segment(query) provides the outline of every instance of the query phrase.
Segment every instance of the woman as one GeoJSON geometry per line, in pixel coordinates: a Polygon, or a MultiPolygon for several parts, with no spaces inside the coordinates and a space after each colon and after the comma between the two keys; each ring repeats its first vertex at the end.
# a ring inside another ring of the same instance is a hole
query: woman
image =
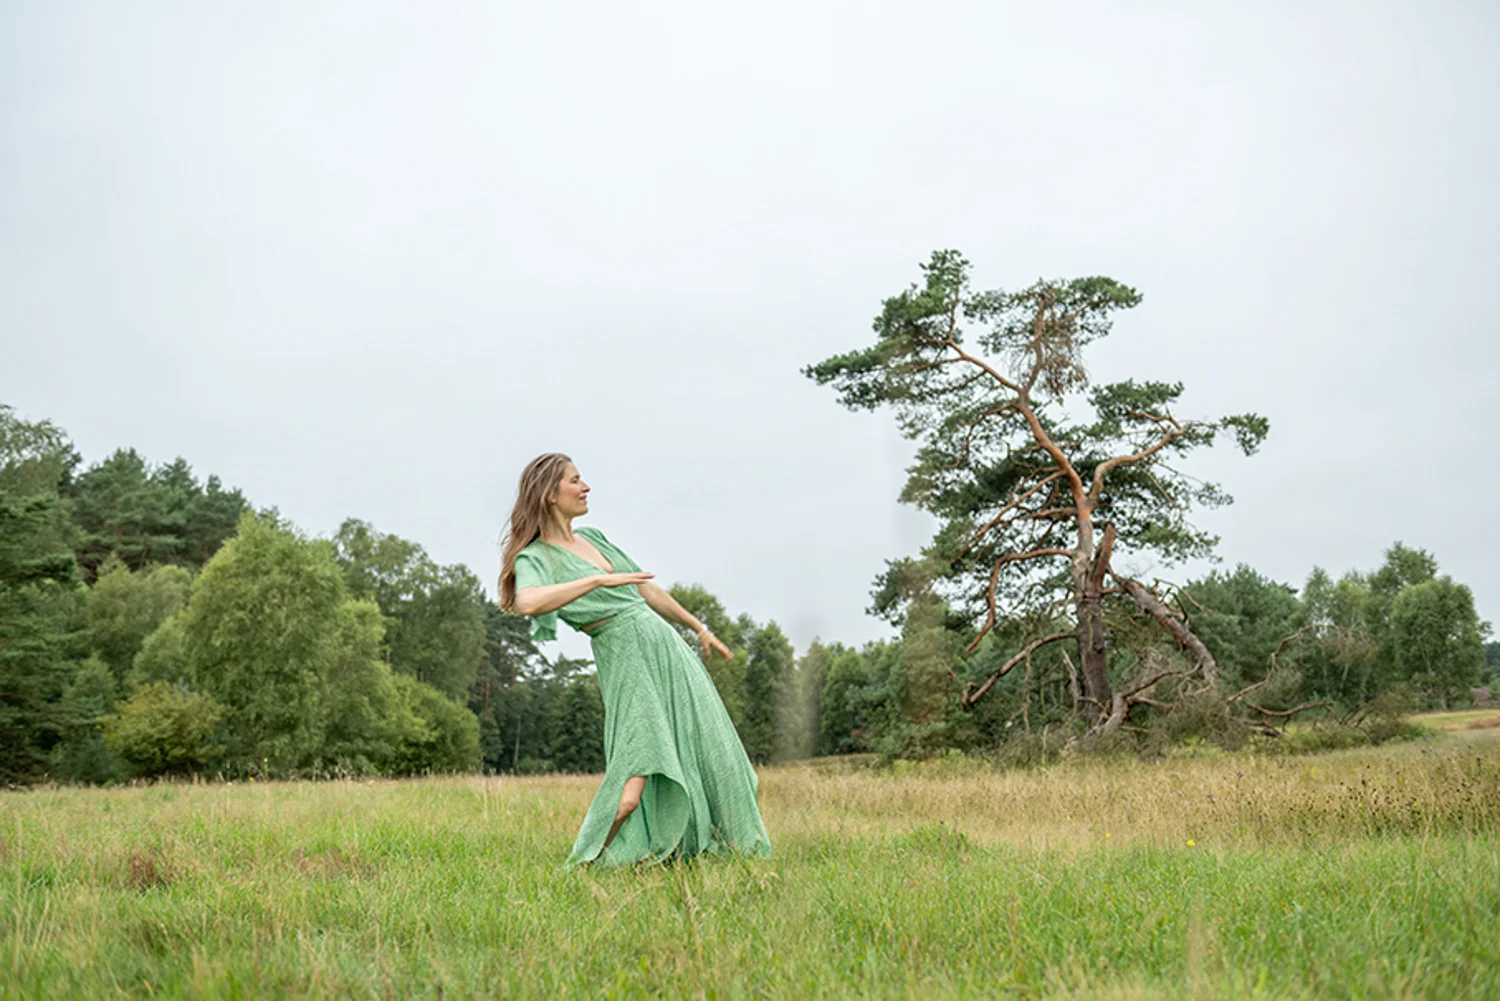
{"type": "Polygon", "coordinates": [[[501,608],[533,617],[533,640],[554,639],[557,618],[590,636],[605,707],[605,777],[592,802],[566,866],[599,862],[611,865],[732,849],[765,856],[772,850],[756,804],[758,779],[704,665],[666,618],[696,631],[705,658],[731,656],[724,644],[594,527],[572,528],[572,520],[588,513],[588,487],[567,455],[549,452],[535,459],[523,470],[505,544],[500,584],[501,608]]]}

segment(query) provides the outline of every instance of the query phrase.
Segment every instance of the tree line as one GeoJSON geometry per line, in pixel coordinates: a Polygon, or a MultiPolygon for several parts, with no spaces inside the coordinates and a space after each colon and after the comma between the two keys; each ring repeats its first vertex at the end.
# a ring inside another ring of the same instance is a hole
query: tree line
{"type": "MultiPolygon", "coordinates": [[[[749,755],[755,763],[858,752],[920,757],[946,750],[1025,749],[1039,736],[1123,738],[1148,747],[1195,736],[1239,743],[1256,733],[1275,735],[1298,712],[1356,720],[1393,696],[1409,705],[1454,707],[1500,677],[1500,648],[1477,615],[1469,588],[1441,573],[1427,551],[1390,546],[1382,564],[1336,577],[1315,567],[1299,590],[1241,566],[1180,584],[1155,581],[1149,586],[1111,568],[1112,547],[1128,541],[1178,556],[1210,552],[1214,540],[1192,529],[1179,513],[1189,500],[1222,503],[1222,491],[1151,469],[1148,461],[1102,469],[1110,460],[1098,445],[1149,408],[1156,441],[1182,426],[1157,452],[1210,443],[1209,430],[1163,415],[1180,388],[1108,388],[1098,401],[1106,416],[1090,428],[1060,424],[1039,405],[1022,415],[1025,435],[1040,427],[1058,446],[1079,481],[1102,486],[1072,498],[1056,486],[1067,479],[1062,462],[1013,443],[982,462],[983,450],[1005,442],[987,436],[974,414],[997,408],[1013,417],[1019,408],[969,399],[953,412],[923,413],[946,398],[912,381],[930,369],[894,370],[914,334],[812,370],[814,378],[843,381],[853,403],[904,406],[903,427],[927,436],[904,496],[946,519],[926,552],[894,561],[874,584],[872,612],[887,618],[898,635],[858,647],[816,640],[800,656],[777,624],[733,613],[701,585],[670,590],[734,652],[708,668],[749,755]],[[1055,573],[1036,569],[1040,558],[1012,559],[1022,547],[1057,550],[1065,566],[1055,573]],[[1092,523],[1085,553],[1076,531],[1080,496],[1092,523]],[[1006,521],[1026,511],[1037,527],[1006,521]]],[[[438,565],[418,544],[351,517],[330,539],[309,538],[271,508],[257,509],[213,475],[201,483],[183,459],[155,466],[130,448],[87,467],[60,428],[0,404],[0,779],[12,785],[48,779],[88,783],[172,774],[279,777],[603,770],[603,704],[591,662],[546,656],[531,643],[528,620],[502,613],[464,565],[438,565]]],[[[942,291],[916,290],[882,314],[896,326],[962,310],[942,291]]],[[[1037,366],[1034,344],[1030,388],[1068,373],[1037,366]]],[[[1251,445],[1267,428],[1245,417],[1239,424],[1251,445]]]]}

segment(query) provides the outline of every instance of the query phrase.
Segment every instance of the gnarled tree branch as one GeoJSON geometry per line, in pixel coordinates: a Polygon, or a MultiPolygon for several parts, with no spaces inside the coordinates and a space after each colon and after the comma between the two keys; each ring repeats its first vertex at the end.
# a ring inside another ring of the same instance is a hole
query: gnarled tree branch
{"type": "Polygon", "coordinates": [[[1216,660],[1208,649],[1179,616],[1164,604],[1138,581],[1118,574],[1112,574],[1138,606],[1151,615],[1183,646],[1192,652],[1206,682],[1213,685],[1218,679],[1218,670],[1216,660]]]}
{"type": "Polygon", "coordinates": [[[1038,649],[1048,644],[1070,638],[1076,638],[1076,630],[1070,630],[1052,634],[1033,641],[1006,661],[997,669],[980,685],[971,691],[966,688],[961,700],[963,708],[971,708],[974,703],[988,692],[998,680],[1020,663],[1026,660],[1038,649]]]}

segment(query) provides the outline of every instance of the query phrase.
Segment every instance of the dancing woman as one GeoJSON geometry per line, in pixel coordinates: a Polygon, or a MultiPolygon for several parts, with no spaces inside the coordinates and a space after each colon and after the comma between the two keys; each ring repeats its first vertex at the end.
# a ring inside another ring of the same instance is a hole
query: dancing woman
{"type": "Polygon", "coordinates": [[[504,546],[500,590],[502,609],[532,617],[532,638],[537,641],[555,639],[557,618],[590,636],[605,708],[605,772],[566,865],[598,862],[613,865],[734,850],[766,856],[772,849],[756,803],[758,779],[706,669],[668,619],[695,630],[705,658],[730,656],[729,649],[597,528],[571,526],[574,519],[588,513],[588,487],[567,455],[549,452],[531,461],[523,471],[504,546]]]}

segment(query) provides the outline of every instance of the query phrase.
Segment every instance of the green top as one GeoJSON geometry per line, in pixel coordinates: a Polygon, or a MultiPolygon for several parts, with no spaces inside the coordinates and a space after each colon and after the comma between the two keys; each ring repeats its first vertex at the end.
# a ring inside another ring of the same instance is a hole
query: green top
{"type": "MultiPolygon", "coordinates": [[[[613,544],[596,528],[585,526],[573,530],[595,545],[614,570],[605,571],[577,554],[537,537],[517,554],[514,565],[517,593],[528,587],[567,583],[587,576],[640,571],[640,567],[625,553],[613,544]]],[[[556,624],[559,617],[576,630],[582,632],[582,626],[617,614],[628,607],[645,603],[636,585],[598,587],[557,610],[533,617],[532,638],[536,643],[556,639],[556,624]]]]}

